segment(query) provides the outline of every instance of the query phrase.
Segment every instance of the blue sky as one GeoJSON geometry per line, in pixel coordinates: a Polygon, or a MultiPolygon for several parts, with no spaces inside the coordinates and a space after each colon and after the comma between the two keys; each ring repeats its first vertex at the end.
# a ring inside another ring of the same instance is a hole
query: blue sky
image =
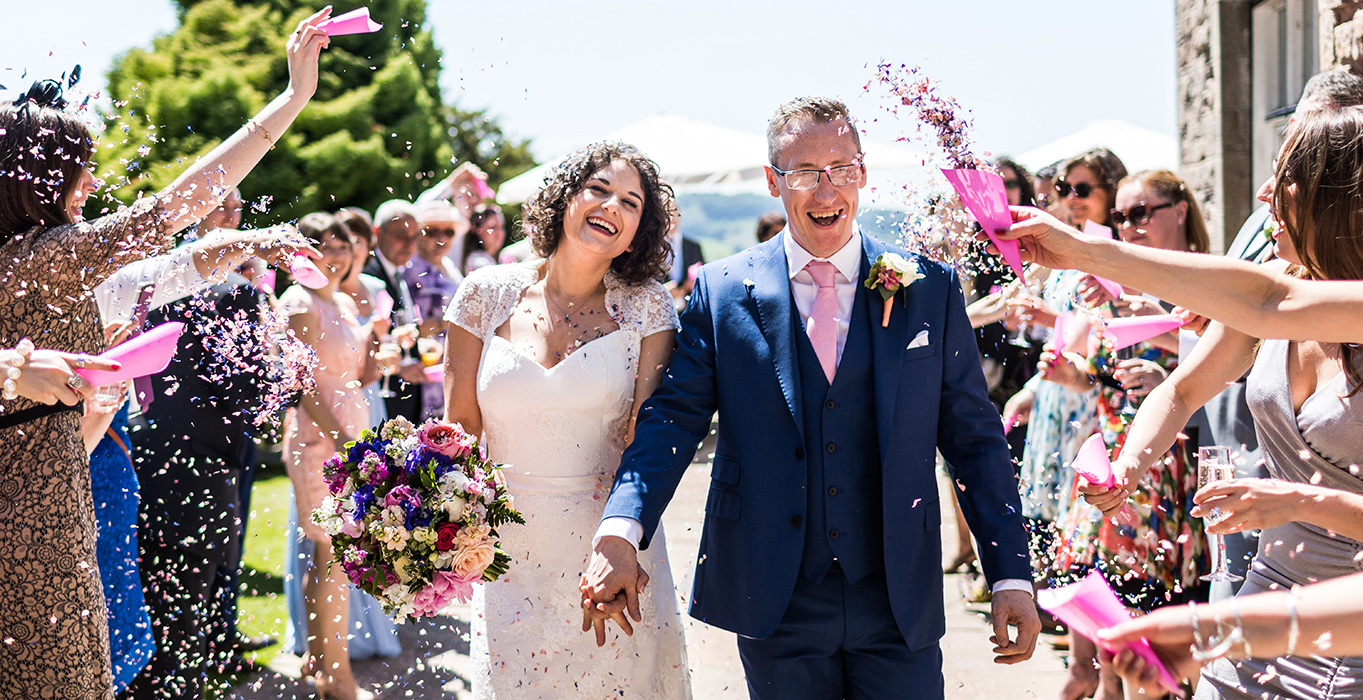
{"type": "MultiPolygon", "coordinates": [[[[889,141],[912,127],[888,117],[880,94],[863,91],[879,60],[921,65],[973,114],[977,145],[996,154],[1018,153],[1074,131],[1094,119],[1114,118],[1173,135],[1175,128],[1174,3],[1169,0],[1092,0],[1085,2],[1038,0],[789,2],[605,0],[588,4],[563,0],[429,0],[428,20],[444,53],[443,85],[448,98],[465,107],[488,108],[513,135],[531,138],[541,159],[574,148],[651,114],[664,112],[758,133],[777,103],[802,94],[830,94],[848,101],[873,140],[889,141]]],[[[36,76],[53,78],[77,63],[83,64],[84,84],[95,88],[115,55],[176,27],[170,0],[8,0],[0,30],[0,82],[13,92],[36,76]]]]}

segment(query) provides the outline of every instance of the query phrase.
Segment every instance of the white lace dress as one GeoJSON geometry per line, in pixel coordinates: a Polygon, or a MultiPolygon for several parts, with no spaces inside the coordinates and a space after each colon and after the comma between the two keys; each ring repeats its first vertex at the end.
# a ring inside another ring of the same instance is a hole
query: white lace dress
{"type": "Polygon", "coordinates": [[[624,445],[642,337],[678,327],[671,296],[657,283],[644,287],[625,286],[612,274],[607,275],[606,307],[620,329],[582,346],[548,370],[495,331],[507,321],[525,289],[536,281],[540,260],[478,269],[464,280],[445,318],[485,341],[476,384],[489,457],[504,464],[509,488],[528,524],[498,528],[503,547],[514,560],[510,571],[495,583],[474,588],[471,650],[475,698],[690,698],[689,676],[678,609],[661,526],[640,561],[652,578],[641,600],[644,621],[629,638],[611,624],[606,646],[598,648],[592,633],[582,633],[579,584],[624,445]]]}

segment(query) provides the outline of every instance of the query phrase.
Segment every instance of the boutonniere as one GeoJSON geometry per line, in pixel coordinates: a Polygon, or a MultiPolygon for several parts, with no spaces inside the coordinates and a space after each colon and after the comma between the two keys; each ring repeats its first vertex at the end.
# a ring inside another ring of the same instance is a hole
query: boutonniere
{"type": "Polygon", "coordinates": [[[878,291],[884,302],[882,321],[882,327],[888,327],[895,294],[901,289],[924,277],[919,271],[916,263],[894,253],[884,253],[879,256],[871,268],[868,277],[864,283],[865,287],[878,291]]]}

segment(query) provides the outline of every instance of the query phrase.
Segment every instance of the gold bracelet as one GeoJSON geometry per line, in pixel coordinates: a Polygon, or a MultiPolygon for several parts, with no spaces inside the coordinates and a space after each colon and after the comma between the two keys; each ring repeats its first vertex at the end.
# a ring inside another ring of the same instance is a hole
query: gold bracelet
{"type": "Polygon", "coordinates": [[[247,121],[246,127],[248,131],[253,133],[257,131],[265,138],[270,145],[270,149],[273,150],[275,146],[275,141],[262,124],[253,118],[247,121]]]}

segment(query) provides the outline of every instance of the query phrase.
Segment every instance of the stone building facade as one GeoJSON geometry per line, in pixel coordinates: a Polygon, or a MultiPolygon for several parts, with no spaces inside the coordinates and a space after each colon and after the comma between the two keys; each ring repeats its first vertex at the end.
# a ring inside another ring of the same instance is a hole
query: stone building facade
{"type": "Polygon", "coordinates": [[[1201,197],[1216,251],[1225,249],[1246,217],[1259,205],[1253,192],[1268,174],[1283,132],[1305,80],[1319,70],[1343,66],[1363,72],[1363,0],[1175,0],[1178,65],[1178,98],[1181,172],[1201,197]]]}

